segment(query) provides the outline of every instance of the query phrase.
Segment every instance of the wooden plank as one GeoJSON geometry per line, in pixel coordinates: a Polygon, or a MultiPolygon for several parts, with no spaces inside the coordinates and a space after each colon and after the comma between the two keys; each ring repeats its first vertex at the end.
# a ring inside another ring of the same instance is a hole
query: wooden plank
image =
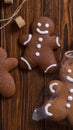
{"type": "Polygon", "coordinates": [[[72,9],[73,3],[72,5],[72,0],[68,1],[70,0],[64,0],[60,1],[60,24],[61,22],[60,30],[61,34],[60,32],[62,38],[63,46],[64,49],[63,50],[65,51],[70,49],[71,40],[71,36],[72,24],[72,9]]]}
{"type": "MultiPolygon", "coordinates": [[[[2,125],[2,117],[1,104],[1,95],[0,97],[0,130],[1,130],[1,125],[2,127],[1,123],[2,125]]],[[[1,7],[2,3],[1,5],[2,2],[0,0],[0,19],[1,17],[1,7]]],[[[1,44],[1,31],[0,33],[0,46],[1,44]]],[[[1,27],[1,22],[0,25],[1,27]]]]}
{"type": "MultiPolygon", "coordinates": [[[[22,100],[23,102],[22,98],[23,90],[22,82],[23,76],[20,75],[22,75],[21,72],[20,73],[18,69],[16,69],[12,74],[16,82],[16,95],[15,93],[14,97],[10,98],[11,99],[6,100],[2,98],[2,130],[6,130],[21,129],[22,125],[22,102],[23,104],[22,100]]],[[[7,51],[9,56],[11,56],[18,57],[18,56],[20,53],[20,51],[18,47],[17,41],[19,33],[19,31],[16,26],[12,23],[5,28],[7,29],[5,29],[2,31],[1,32],[2,39],[1,40],[2,47],[3,45],[5,49],[6,48],[7,51]],[[5,38],[4,36],[5,34],[5,38]]],[[[12,6],[7,6],[4,8],[2,13],[4,14],[4,17],[8,16],[7,17],[12,14],[18,5],[19,3],[19,1],[15,1],[14,6],[13,4],[13,8],[12,6]]],[[[24,83],[26,86],[26,83],[24,79],[24,83]]]]}
{"type": "MultiPolygon", "coordinates": [[[[33,121],[32,120],[32,113],[37,101],[44,83],[43,82],[43,77],[39,72],[35,71],[25,73],[18,69],[17,69],[11,73],[15,80],[16,84],[16,91],[15,95],[11,98],[10,99],[6,99],[2,97],[1,98],[1,102],[2,120],[2,129],[0,130],[14,130],[12,129],[19,130],[25,130],[23,129],[32,130],[36,130],[39,128],[40,130],[44,130],[44,121],[42,126],[42,122],[37,123],[33,121]],[[36,92],[37,90],[37,94],[36,92]]],[[[28,0],[28,2],[24,5],[22,10],[19,14],[23,15],[22,16],[26,21],[26,27],[23,28],[22,31],[19,31],[17,27],[16,27],[14,23],[9,24],[6,28],[1,31],[1,46],[5,48],[7,50],[8,54],[8,56],[20,57],[22,51],[18,46],[17,40],[21,33],[28,33],[29,31],[29,27],[34,19],[38,16],[38,17],[40,16],[42,12],[41,7],[41,1],[39,0],[33,1],[35,0],[28,0]],[[39,6],[38,8],[38,4],[39,2],[39,6]]],[[[17,6],[18,6],[21,1],[16,0],[13,5],[14,6],[5,6],[2,10],[2,18],[7,17],[12,14],[17,6]]]]}
{"type": "MultiPolygon", "coordinates": [[[[21,88],[21,84],[22,82],[20,80],[20,75],[19,70],[16,69],[16,70],[12,72],[12,74],[16,82],[16,94],[11,98],[7,100],[6,101],[3,97],[2,100],[2,130],[8,130],[17,129],[21,129],[21,123],[22,109],[21,111],[22,105],[21,94],[23,90],[23,88],[21,88]]],[[[16,26],[13,25],[13,23],[11,24],[9,24],[5,29],[1,31],[1,43],[2,47],[3,47],[7,50],[8,54],[8,56],[11,56],[18,57],[18,49],[17,40],[19,32],[16,27],[16,26]],[[15,27],[15,31],[14,29],[15,27]]],[[[2,13],[3,14],[5,14],[1,16],[5,17],[11,15],[14,10],[16,9],[15,8],[17,8],[14,5],[16,4],[18,4],[20,3],[16,1],[15,3],[13,6],[14,6],[14,8],[14,9],[13,11],[13,7],[12,6],[5,6],[5,8],[3,8],[2,13]]]]}
{"type": "MultiPolygon", "coordinates": [[[[55,0],[49,1],[51,0],[48,0],[44,2],[44,15],[50,17],[53,21],[55,25],[54,33],[55,35],[60,37],[60,31],[59,22],[60,24],[59,15],[59,0],[53,1],[55,0]]],[[[51,130],[55,130],[60,129],[60,125],[57,124],[51,121],[46,119],[45,122],[45,130],[49,130],[47,129],[51,130]]],[[[45,90],[49,81],[54,79],[58,77],[57,73],[55,71],[55,73],[51,75],[51,78],[50,77],[50,75],[46,75],[46,79],[45,90]]],[[[59,54],[57,54],[58,56],[61,52],[61,50],[59,50],[59,54]]],[[[56,53],[58,53],[57,51],[56,53]]]]}
{"type": "MultiPolygon", "coordinates": [[[[40,94],[41,90],[43,86],[42,83],[43,85],[43,78],[38,71],[31,71],[33,72],[29,72],[25,75],[27,75],[27,82],[26,80],[27,84],[25,92],[25,95],[23,100],[25,100],[24,105],[23,103],[23,107],[24,109],[25,107],[25,112],[23,108],[23,115],[25,114],[25,116],[23,116],[23,123],[22,126],[23,130],[25,129],[29,130],[33,129],[32,130],[36,129],[34,130],[43,130],[44,128],[44,121],[42,126],[42,122],[37,122],[39,123],[32,121],[32,114],[36,104],[38,100],[38,98],[40,94]]],[[[29,27],[35,18],[39,17],[42,11],[41,10],[41,1],[39,0],[35,0],[37,1],[31,0],[31,1],[29,0],[27,3],[27,10],[28,8],[27,13],[27,18],[26,16],[27,20],[28,28],[26,29],[30,29],[29,27]]]]}

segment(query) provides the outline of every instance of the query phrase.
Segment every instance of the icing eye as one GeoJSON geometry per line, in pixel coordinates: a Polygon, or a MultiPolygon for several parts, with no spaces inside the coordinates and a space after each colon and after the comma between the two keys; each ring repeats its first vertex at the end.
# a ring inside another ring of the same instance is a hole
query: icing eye
{"type": "Polygon", "coordinates": [[[68,73],[72,73],[72,70],[70,69],[67,70],[68,73]]]}
{"type": "Polygon", "coordinates": [[[42,24],[40,22],[36,24],[38,25],[36,26],[41,27],[42,24]]]}
{"type": "Polygon", "coordinates": [[[45,25],[46,29],[47,28],[50,26],[47,22],[45,25]]]}

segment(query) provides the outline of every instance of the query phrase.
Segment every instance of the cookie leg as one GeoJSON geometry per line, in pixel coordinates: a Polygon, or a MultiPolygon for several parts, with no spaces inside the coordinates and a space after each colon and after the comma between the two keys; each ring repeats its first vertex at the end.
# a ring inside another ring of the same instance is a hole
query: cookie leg
{"type": "MultiPolygon", "coordinates": [[[[51,73],[54,72],[56,69],[57,68],[57,62],[56,62],[54,54],[51,52],[51,54],[46,56],[46,53],[45,56],[43,55],[42,58],[39,60],[39,67],[42,68],[42,70],[44,71],[44,73],[51,73]],[[41,60],[44,59],[44,60],[41,60]],[[43,57],[44,57],[44,58],[43,57]]],[[[48,53],[48,52],[47,52],[48,53]]]]}
{"type": "Polygon", "coordinates": [[[9,73],[7,73],[3,75],[0,80],[0,94],[6,97],[8,97],[13,96],[13,95],[15,92],[15,83],[12,77],[9,73]]]}
{"type": "Polygon", "coordinates": [[[38,108],[34,110],[32,118],[33,120],[38,121],[48,117],[50,118],[53,117],[53,114],[50,110],[49,112],[50,107],[52,107],[51,103],[49,103],[43,107],[38,108]]]}
{"type": "Polygon", "coordinates": [[[29,62],[26,58],[22,57],[19,59],[19,64],[21,69],[30,70],[32,70],[31,66],[29,62]]]}
{"type": "Polygon", "coordinates": [[[47,67],[44,71],[44,73],[51,73],[56,70],[57,66],[57,64],[52,64],[48,66],[47,67]]]}
{"type": "Polygon", "coordinates": [[[48,118],[55,121],[60,121],[66,118],[67,115],[64,101],[59,101],[61,100],[55,99],[57,100],[53,100],[53,101],[51,100],[44,106],[44,110],[45,114],[47,117],[48,118]],[[62,102],[62,104],[60,103],[62,102]],[[60,105],[61,105],[61,106],[60,107],[60,105]]]}
{"type": "MultiPolygon", "coordinates": [[[[56,69],[57,68],[57,63],[52,63],[50,64],[49,62],[48,63],[44,61],[45,62],[38,66],[40,67],[40,69],[42,69],[44,71],[44,73],[53,73],[56,69]]],[[[48,60],[47,60],[48,61],[48,60]]]]}
{"type": "Polygon", "coordinates": [[[35,109],[33,113],[33,118],[32,116],[33,120],[34,120],[38,121],[43,119],[46,118],[47,118],[54,121],[60,121],[66,118],[67,114],[66,112],[66,108],[65,108],[63,103],[60,107],[60,102],[55,102],[51,100],[50,99],[48,103],[44,105],[40,108],[35,109]]]}

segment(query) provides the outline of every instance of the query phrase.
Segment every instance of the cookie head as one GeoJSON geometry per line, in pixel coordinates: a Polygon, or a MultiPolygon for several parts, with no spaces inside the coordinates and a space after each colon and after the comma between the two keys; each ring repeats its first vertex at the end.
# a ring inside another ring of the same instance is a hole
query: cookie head
{"type": "Polygon", "coordinates": [[[54,24],[52,20],[50,18],[46,17],[41,17],[35,21],[32,26],[33,26],[32,29],[33,35],[35,33],[43,35],[45,34],[46,36],[46,34],[51,35],[53,33],[54,29],[54,24]]]}
{"type": "Polygon", "coordinates": [[[72,82],[73,84],[73,51],[69,51],[65,53],[65,55],[66,59],[65,57],[66,61],[64,61],[61,67],[60,72],[60,77],[64,80],[68,82],[72,82]]]}

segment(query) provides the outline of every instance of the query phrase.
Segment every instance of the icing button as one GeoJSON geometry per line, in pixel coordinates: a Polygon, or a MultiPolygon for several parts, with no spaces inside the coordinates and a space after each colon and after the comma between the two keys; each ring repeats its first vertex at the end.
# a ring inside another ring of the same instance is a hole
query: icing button
{"type": "Polygon", "coordinates": [[[73,89],[70,89],[69,92],[72,93],[73,93],[73,89]]]}
{"type": "Polygon", "coordinates": [[[38,40],[40,42],[44,41],[43,40],[43,38],[39,37],[38,40]]]}
{"type": "Polygon", "coordinates": [[[38,25],[36,26],[41,27],[42,24],[40,22],[36,24],[38,25]]]}
{"type": "Polygon", "coordinates": [[[39,54],[41,53],[37,52],[34,54],[38,57],[41,55],[39,54]]]}
{"type": "Polygon", "coordinates": [[[72,101],[73,99],[73,97],[72,96],[68,96],[68,101],[72,101]]]}
{"type": "Polygon", "coordinates": [[[68,109],[72,106],[68,103],[66,105],[67,110],[68,109]]]}
{"type": "Polygon", "coordinates": [[[67,70],[68,73],[72,73],[72,70],[70,69],[67,70]]]}
{"type": "Polygon", "coordinates": [[[41,48],[41,44],[37,44],[37,48],[40,49],[41,48]]]}

